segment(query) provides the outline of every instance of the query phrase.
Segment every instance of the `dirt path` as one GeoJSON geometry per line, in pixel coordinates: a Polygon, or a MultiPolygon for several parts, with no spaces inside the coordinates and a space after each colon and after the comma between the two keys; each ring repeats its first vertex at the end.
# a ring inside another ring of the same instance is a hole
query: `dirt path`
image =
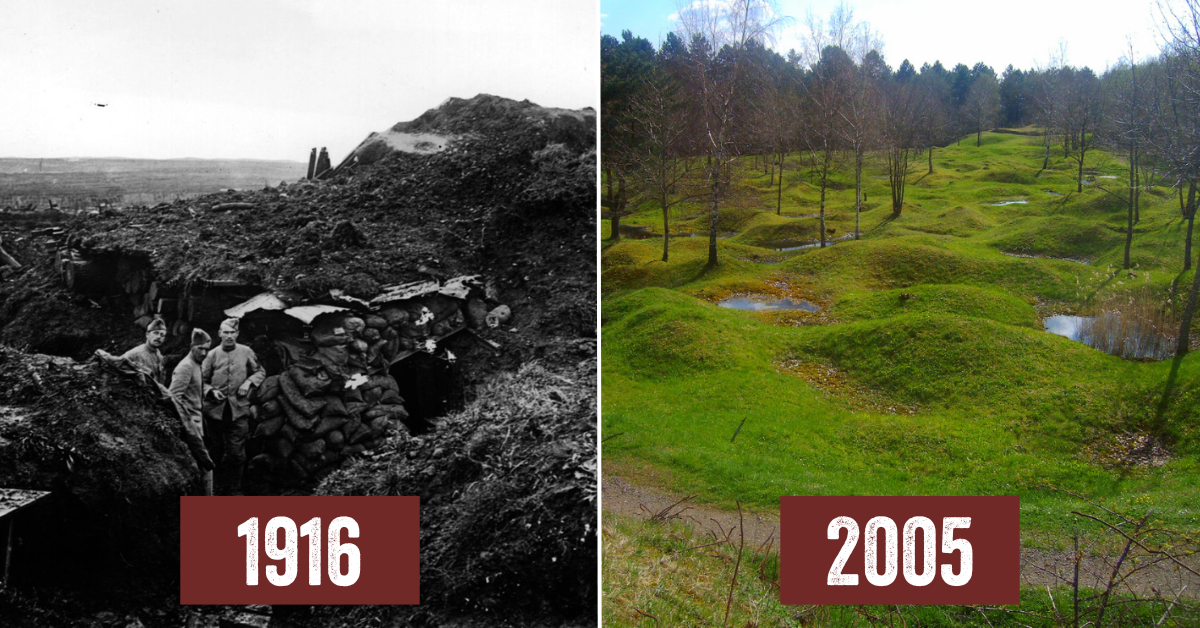
{"type": "MultiPolygon", "coordinates": [[[[602,513],[647,518],[686,497],[636,483],[633,479],[606,474],[602,478],[602,513]]],[[[1156,591],[1170,599],[1182,590],[1182,598],[1200,599],[1200,578],[1181,569],[1176,571],[1172,565],[1162,564],[1139,571],[1129,578],[1121,591],[1153,596],[1156,591]]],[[[1043,588],[1069,583],[1074,567],[1073,553],[1022,548],[1021,585],[1043,588]]],[[[726,531],[738,526],[738,513],[693,502],[689,500],[671,509],[703,533],[726,531]]],[[[774,510],[758,510],[744,507],[743,512],[747,547],[760,547],[770,541],[777,547],[779,529],[778,512],[774,510]]],[[[1081,587],[1102,588],[1112,574],[1111,557],[1087,556],[1080,565],[1081,587]]],[[[1200,572],[1200,556],[1193,556],[1184,563],[1200,572]]]]}

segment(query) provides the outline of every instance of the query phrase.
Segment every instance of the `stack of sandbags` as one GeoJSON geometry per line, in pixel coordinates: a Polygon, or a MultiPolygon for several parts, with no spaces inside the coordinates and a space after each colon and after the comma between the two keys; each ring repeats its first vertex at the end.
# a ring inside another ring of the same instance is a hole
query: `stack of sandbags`
{"type": "Polygon", "coordinates": [[[383,437],[403,427],[401,421],[407,417],[396,381],[384,372],[368,376],[359,370],[326,363],[329,347],[322,347],[317,357],[292,366],[281,374],[268,377],[256,392],[255,402],[257,421],[252,427],[252,439],[259,453],[250,460],[250,469],[257,473],[270,474],[287,481],[300,482],[325,475],[347,456],[373,449],[383,437]]]}
{"type": "Polygon", "coordinates": [[[428,343],[432,340],[441,338],[464,325],[465,316],[460,300],[442,295],[431,295],[424,297],[389,303],[381,307],[377,315],[370,315],[364,318],[365,328],[361,333],[361,339],[368,349],[368,356],[372,351],[390,362],[399,352],[431,348],[428,343]]]}

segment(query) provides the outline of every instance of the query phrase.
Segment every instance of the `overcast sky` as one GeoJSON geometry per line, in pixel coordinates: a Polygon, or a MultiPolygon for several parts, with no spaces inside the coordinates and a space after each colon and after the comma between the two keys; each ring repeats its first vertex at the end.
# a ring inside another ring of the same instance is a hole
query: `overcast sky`
{"type": "Polygon", "coordinates": [[[179,2],[140,0],[4,0],[0,39],[0,157],[214,157],[306,160],[311,147],[327,146],[336,164],[368,134],[416,117],[452,96],[465,98],[488,93],[553,107],[598,107],[598,48],[596,0],[214,0],[179,2]]]}
{"type": "MultiPolygon", "coordinates": [[[[883,38],[885,59],[895,69],[906,57],[916,67],[939,60],[949,69],[959,62],[969,66],[981,61],[1001,73],[1009,63],[1022,70],[1046,64],[1052,51],[1058,50],[1060,42],[1065,42],[1068,64],[1092,67],[1098,74],[1128,54],[1127,36],[1134,41],[1135,56],[1141,58],[1158,50],[1156,35],[1159,20],[1155,0],[1004,0],[996,2],[976,2],[968,0],[862,0],[845,2],[854,10],[856,20],[868,22],[883,38]]],[[[618,37],[625,28],[657,45],[677,25],[670,17],[678,11],[679,4],[671,0],[601,0],[602,32],[618,37]]],[[[827,18],[839,0],[784,0],[779,3],[781,14],[795,18],[794,27],[782,33],[775,47],[783,55],[791,48],[801,49],[799,37],[804,30],[806,10],[827,18]]]]}

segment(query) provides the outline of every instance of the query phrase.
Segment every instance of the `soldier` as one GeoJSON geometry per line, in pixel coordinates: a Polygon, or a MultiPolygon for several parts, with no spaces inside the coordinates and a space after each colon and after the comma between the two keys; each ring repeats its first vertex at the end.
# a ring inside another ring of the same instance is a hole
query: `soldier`
{"type": "Polygon", "coordinates": [[[144,372],[151,376],[153,380],[166,386],[164,359],[159,349],[165,341],[167,330],[165,323],[162,319],[156,318],[147,326],[145,343],[134,348],[119,357],[127,359],[144,372]]]}
{"type": "Polygon", "coordinates": [[[197,328],[192,331],[191,350],[179,363],[174,370],[169,392],[175,399],[184,420],[185,440],[201,465],[204,473],[205,495],[212,496],[212,467],[202,441],[204,433],[202,415],[203,393],[204,388],[201,365],[211,345],[211,337],[201,329],[197,328]]]}
{"type": "Polygon", "coordinates": [[[242,495],[242,481],[245,458],[245,446],[249,431],[250,395],[251,388],[262,384],[266,376],[253,350],[236,342],[239,328],[239,319],[229,318],[220,325],[221,344],[207,353],[202,366],[203,378],[207,400],[205,408],[206,430],[210,450],[214,451],[222,476],[220,484],[233,495],[242,495]]]}

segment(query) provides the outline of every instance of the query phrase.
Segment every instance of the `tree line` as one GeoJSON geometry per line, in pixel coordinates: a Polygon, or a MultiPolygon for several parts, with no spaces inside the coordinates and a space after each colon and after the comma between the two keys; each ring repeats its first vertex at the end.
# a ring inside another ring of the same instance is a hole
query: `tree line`
{"type": "MultiPolygon", "coordinates": [[[[786,22],[763,0],[734,0],[724,3],[696,3],[680,11],[680,27],[657,47],[629,31],[601,38],[603,204],[612,223],[612,239],[620,239],[620,220],[633,206],[652,201],[663,213],[663,262],[669,259],[670,209],[689,200],[709,207],[709,266],[718,264],[717,231],[721,203],[730,188],[731,165],[737,157],[753,156],[776,189],[775,210],[781,212],[785,157],[797,151],[803,155],[819,193],[820,245],[826,246],[825,205],[830,173],[837,168],[853,168],[855,183],[855,238],[860,237],[858,215],[863,210],[862,173],[864,155],[870,151],[886,160],[892,214],[901,216],[909,172],[923,166],[932,174],[934,150],[971,137],[980,147],[984,130],[1034,125],[1044,145],[1041,168],[1046,170],[1055,149],[1072,162],[1078,193],[1084,188],[1089,150],[1099,147],[1121,156],[1128,168],[1128,180],[1106,193],[1118,196],[1127,207],[1124,267],[1130,269],[1133,231],[1140,218],[1141,192],[1151,185],[1174,187],[1181,217],[1186,222],[1183,270],[1192,268],[1192,240],[1200,177],[1200,0],[1187,0],[1160,13],[1166,43],[1157,55],[1137,60],[1131,48],[1119,64],[1099,74],[1052,59],[1046,66],[1023,71],[1010,65],[999,74],[983,63],[945,68],[939,61],[916,68],[906,58],[894,69],[885,61],[879,36],[842,4],[826,20],[808,15],[803,49],[782,55],[770,48],[773,34],[786,22]]],[[[1184,317],[1187,326],[1195,309],[1200,276],[1197,272],[1184,317]]]]}

